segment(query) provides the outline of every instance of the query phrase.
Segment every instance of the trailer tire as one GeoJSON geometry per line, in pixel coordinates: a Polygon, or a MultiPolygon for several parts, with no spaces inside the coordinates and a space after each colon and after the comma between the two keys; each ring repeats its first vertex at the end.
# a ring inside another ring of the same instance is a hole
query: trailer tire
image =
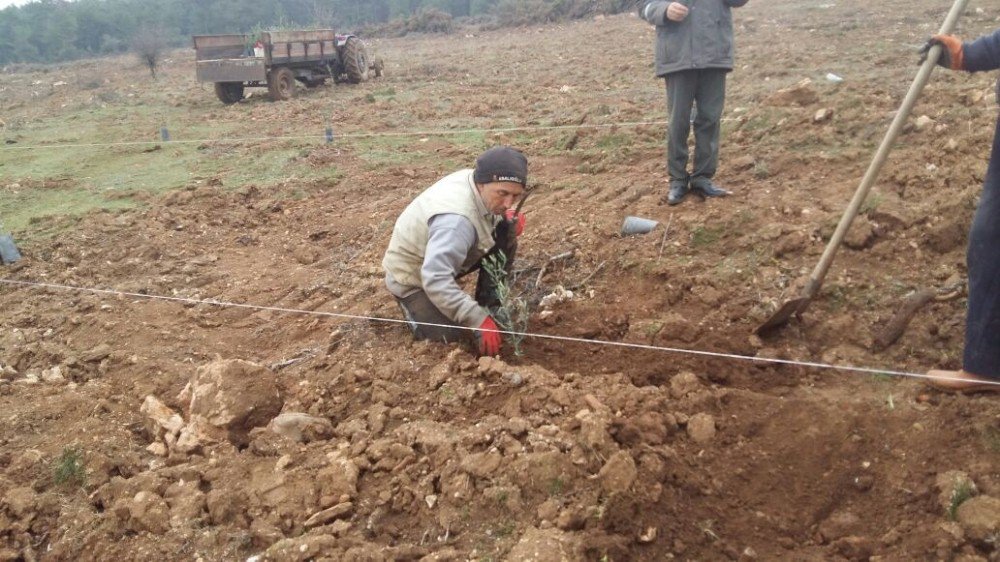
{"type": "Polygon", "coordinates": [[[268,88],[270,97],[272,101],[277,101],[288,100],[294,96],[295,82],[295,78],[293,73],[288,67],[279,67],[271,70],[268,77],[268,88]]]}
{"type": "Polygon", "coordinates": [[[244,98],[244,86],[242,82],[215,82],[214,87],[216,95],[220,101],[227,105],[231,105],[240,101],[244,98]]]}
{"type": "Polygon", "coordinates": [[[368,80],[369,76],[369,65],[367,49],[364,43],[359,39],[355,37],[349,37],[346,41],[341,53],[343,66],[348,77],[348,81],[352,83],[358,83],[368,80]]]}

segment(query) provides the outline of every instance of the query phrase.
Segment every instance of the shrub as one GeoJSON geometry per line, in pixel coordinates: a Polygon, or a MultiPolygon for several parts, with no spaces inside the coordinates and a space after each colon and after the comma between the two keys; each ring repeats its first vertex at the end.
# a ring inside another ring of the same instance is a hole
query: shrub
{"type": "Polygon", "coordinates": [[[431,8],[429,9],[421,10],[406,20],[406,32],[445,33],[450,33],[453,29],[453,19],[451,15],[443,11],[431,8]]]}
{"type": "Polygon", "coordinates": [[[153,78],[156,79],[156,71],[162,62],[162,56],[167,47],[167,41],[159,30],[144,26],[138,30],[132,38],[131,43],[132,49],[143,65],[148,68],[153,78]]]}
{"type": "Polygon", "coordinates": [[[598,14],[610,14],[631,10],[634,4],[632,0],[500,0],[493,11],[499,26],[517,26],[540,22],[548,22],[566,19],[580,18],[598,14]]]}
{"type": "Polygon", "coordinates": [[[69,484],[82,486],[87,478],[81,451],[74,447],[65,447],[59,458],[55,460],[54,473],[54,480],[57,485],[69,484]]]}

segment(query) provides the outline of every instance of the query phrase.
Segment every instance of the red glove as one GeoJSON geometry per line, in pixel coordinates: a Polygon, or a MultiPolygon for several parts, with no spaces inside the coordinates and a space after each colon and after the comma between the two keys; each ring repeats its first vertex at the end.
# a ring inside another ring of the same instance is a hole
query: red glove
{"type": "Polygon", "coordinates": [[[523,232],[525,224],[525,215],[522,213],[518,213],[513,209],[508,209],[505,214],[506,219],[515,223],[515,236],[519,237],[523,232]]]}
{"type": "Polygon", "coordinates": [[[491,316],[487,316],[480,326],[477,334],[479,338],[479,351],[481,355],[492,356],[499,354],[502,342],[500,333],[497,325],[491,316]]]}
{"type": "Polygon", "coordinates": [[[955,36],[951,35],[933,35],[927,42],[921,50],[922,57],[920,61],[922,63],[925,59],[930,49],[933,45],[937,44],[942,46],[942,52],[936,64],[952,70],[964,70],[964,50],[962,40],[955,36]]]}

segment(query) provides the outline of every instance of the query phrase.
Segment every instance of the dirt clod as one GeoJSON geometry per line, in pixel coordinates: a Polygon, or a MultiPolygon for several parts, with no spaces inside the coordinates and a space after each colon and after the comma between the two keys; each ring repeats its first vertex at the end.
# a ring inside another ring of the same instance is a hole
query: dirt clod
{"type": "Polygon", "coordinates": [[[715,419],[712,415],[705,413],[698,413],[688,419],[687,424],[687,431],[690,438],[695,442],[700,444],[704,444],[708,443],[714,439],[717,431],[715,419]]]}

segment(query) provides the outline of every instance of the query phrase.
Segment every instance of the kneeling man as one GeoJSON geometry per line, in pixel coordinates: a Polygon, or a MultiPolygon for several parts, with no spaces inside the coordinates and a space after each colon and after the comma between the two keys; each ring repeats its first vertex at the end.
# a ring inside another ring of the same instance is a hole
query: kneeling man
{"type": "Polygon", "coordinates": [[[397,219],[382,263],[385,270],[387,288],[399,303],[416,338],[450,343],[471,340],[481,355],[499,354],[501,343],[499,329],[488,308],[490,296],[477,289],[476,299],[465,293],[458,285],[457,279],[479,268],[480,287],[487,273],[481,269],[483,258],[493,252],[509,250],[496,243],[510,232],[511,241],[524,230],[524,218],[515,214],[514,206],[524,193],[527,180],[527,158],[520,152],[507,146],[496,146],[479,155],[474,169],[459,170],[441,179],[414,199],[397,219]]]}

